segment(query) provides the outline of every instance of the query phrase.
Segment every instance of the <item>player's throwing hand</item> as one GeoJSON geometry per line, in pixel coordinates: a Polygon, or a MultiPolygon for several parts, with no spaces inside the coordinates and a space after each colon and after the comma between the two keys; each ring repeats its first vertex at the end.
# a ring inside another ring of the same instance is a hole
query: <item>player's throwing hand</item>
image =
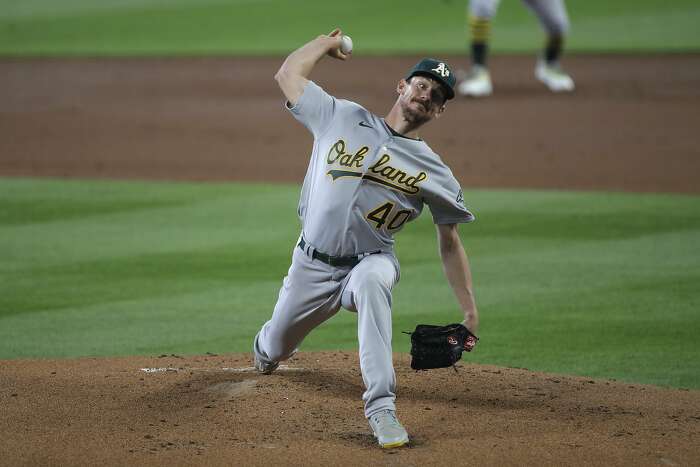
{"type": "Polygon", "coordinates": [[[344,38],[348,37],[343,35],[341,29],[336,28],[327,35],[329,36],[324,36],[332,40],[332,45],[327,52],[329,56],[341,60],[347,60],[350,56],[352,51],[351,49],[346,53],[342,50],[346,50],[344,43],[344,38]]]}

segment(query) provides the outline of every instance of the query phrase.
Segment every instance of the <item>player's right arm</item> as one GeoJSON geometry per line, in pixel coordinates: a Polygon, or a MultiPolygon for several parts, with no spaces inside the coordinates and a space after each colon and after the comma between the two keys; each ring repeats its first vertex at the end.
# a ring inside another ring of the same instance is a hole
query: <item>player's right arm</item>
{"type": "Polygon", "coordinates": [[[290,54],[275,75],[275,79],[291,106],[295,106],[302,93],[311,72],[318,61],[326,55],[345,61],[350,56],[340,52],[341,38],[341,29],[336,29],[327,35],[321,35],[290,54]]]}

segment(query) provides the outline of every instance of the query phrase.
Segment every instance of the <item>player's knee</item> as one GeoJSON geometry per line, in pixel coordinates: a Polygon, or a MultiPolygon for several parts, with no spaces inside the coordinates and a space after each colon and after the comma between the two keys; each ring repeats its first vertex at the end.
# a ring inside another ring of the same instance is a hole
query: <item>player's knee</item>
{"type": "Polygon", "coordinates": [[[563,38],[568,34],[570,25],[568,19],[563,17],[561,18],[556,18],[547,22],[546,25],[547,32],[550,37],[553,36],[563,38]]]}
{"type": "Polygon", "coordinates": [[[556,36],[563,38],[568,34],[568,25],[564,24],[566,25],[560,25],[553,29],[553,32],[550,34],[556,36]]]}
{"type": "Polygon", "coordinates": [[[390,292],[390,287],[384,275],[377,271],[367,271],[358,278],[355,284],[355,295],[371,294],[378,293],[386,293],[390,292]]]}

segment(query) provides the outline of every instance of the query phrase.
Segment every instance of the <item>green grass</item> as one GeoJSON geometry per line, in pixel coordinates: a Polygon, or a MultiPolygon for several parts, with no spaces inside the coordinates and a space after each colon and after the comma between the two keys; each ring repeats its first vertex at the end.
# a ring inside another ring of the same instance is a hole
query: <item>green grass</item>
{"type": "MultiPolygon", "coordinates": [[[[354,37],[357,54],[428,53],[463,53],[466,48],[466,1],[450,0],[429,3],[413,0],[379,2],[367,0],[340,3],[321,0],[103,0],[98,2],[83,0],[0,0],[0,55],[17,55],[252,54],[285,54],[317,35],[339,25],[354,37]]],[[[700,6],[696,0],[617,0],[568,1],[572,27],[568,48],[572,51],[675,51],[700,49],[700,6]]],[[[493,25],[493,48],[495,52],[533,52],[541,46],[543,35],[535,17],[520,1],[503,1],[493,25]]]]}
{"type": "MultiPolygon", "coordinates": [[[[299,229],[295,211],[299,187],[246,184],[168,183],[0,179],[0,358],[93,356],[174,353],[186,354],[247,352],[256,330],[269,318],[299,229]]],[[[700,198],[695,196],[515,191],[472,191],[464,195],[479,219],[460,230],[471,260],[482,319],[481,344],[466,358],[476,362],[700,389],[700,345],[696,335],[700,325],[700,198]]],[[[427,214],[398,234],[397,252],[402,265],[402,278],[395,291],[394,313],[395,351],[408,352],[408,337],[399,333],[421,322],[444,323],[460,320],[456,302],[442,274],[431,217],[427,214]]],[[[356,349],[356,315],[343,311],[309,336],[301,350],[356,349]]]]}

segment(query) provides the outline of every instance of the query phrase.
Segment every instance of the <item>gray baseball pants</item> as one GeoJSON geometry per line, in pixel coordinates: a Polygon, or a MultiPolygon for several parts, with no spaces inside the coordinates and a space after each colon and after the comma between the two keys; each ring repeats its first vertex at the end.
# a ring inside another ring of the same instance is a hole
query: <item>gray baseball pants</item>
{"type": "Polygon", "coordinates": [[[366,418],[383,409],[395,410],[395,388],[396,384],[392,355],[392,325],[391,314],[392,290],[399,278],[399,263],[393,255],[383,253],[366,256],[354,267],[333,267],[311,257],[311,250],[295,247],[291,266],[280,290],[278,299],[271,319],[265,323],[255,338],[254,351],[259,359],[265,362],[281,362],[292,356],[308,333],[338,312],[341,307],[357,313],[360,366],[366,390],[363,395],[366,418]]]}

